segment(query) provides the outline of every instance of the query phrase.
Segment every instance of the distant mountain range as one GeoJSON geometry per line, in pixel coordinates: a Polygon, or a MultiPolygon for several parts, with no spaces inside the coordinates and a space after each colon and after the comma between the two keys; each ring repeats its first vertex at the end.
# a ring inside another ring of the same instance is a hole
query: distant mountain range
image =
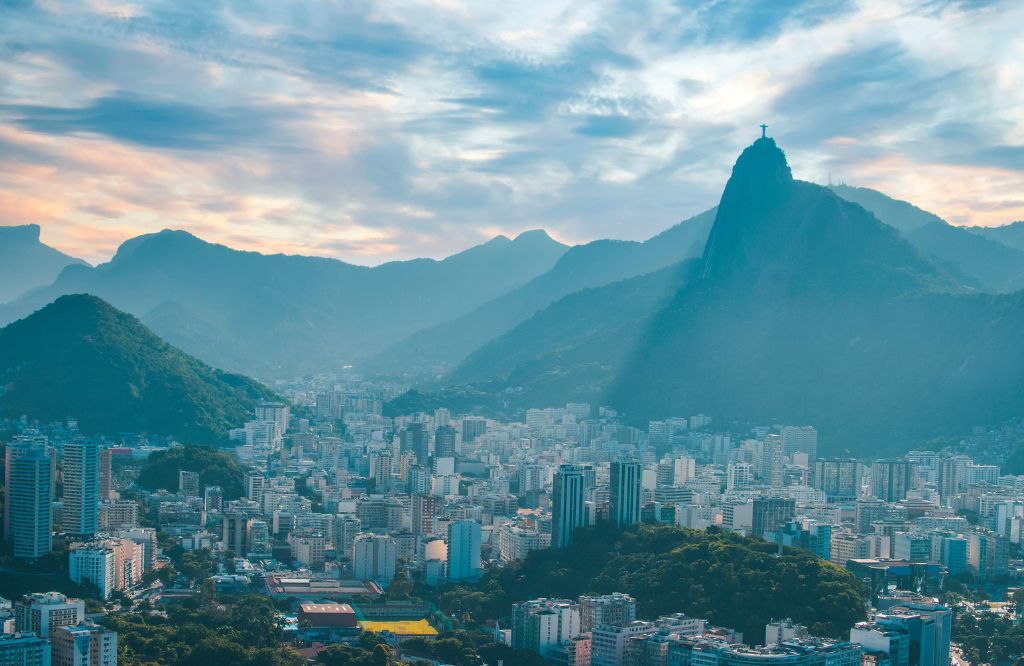
{"type": "Polygon", "coordinates": [[[412,378],[443,374],[487,342],[504,333],[554,302],[573,293],[660,270],[688,258],[700,256],[716,210],[712,209],[680,223],[644,242],[601,240],[570,248],[551,269],[522,286],[496,298],[451,321],[418,331],[361,364],[372,371],[412,378]]]}
{"type": "Polygon", "coordinates": [[[228,428],[239,427],[250,418],[255,401],[273,397],[271,391],[246,377],[220,372],[164,342],[132,316],[119,311],[93,295],[65,295],[35,313],[0,330],[0,413],[8,417],[27,416],[44,421],[76,417],[84,433],[146,432],[156,435],[170,435],[189,443],[213,443],[226,436],[228,428]]]}
{"type": "MultiPolygon", "coordinates": [[[[751,145],[739,158],[723,194],[701,260],[566,296],[476,351],[441,382],[504,396],[525,407],[571,399],[587,399],[617,406],[636,424],[667,416],[709,412],[724,421],[810,423],[819,426],[823,450],[880,451],[982,423],[995,423],[1024,409],[1024,292],[1000,296],[980,292],[961,264],[928,258],[895,228],[910,236],[941,223],[880,198],[865,202],[889,217],[890,224],[830,189],[794,180],[782,151],[768,138],[751,145]]],[[[961,234],[942,232],[956,243],[961,234]]]]}
{"type": "Polygon", "coordinates": [[[69,265],[84,265],[85,262],[62,253],[40,242],[40,228],[37,224],[16,226],[0,226],[0,303],[5,303],[33,289],[51,284],[61,271],[69,265]]]}
{"type": "Polygon", "coordinates": [[[97,266],[71,265],[51,285],[28,293],[0,308],[0,324],[23,317],[66,293],[91,293],[138,317],[165,339],[216,367],[271,377],[341,369],[343,365],[383,349],[411,332],[455,318],[549,270],[568,248],[541,231],[525,232],[513,240],[502,236],[440,261],[425,259],[388,263],[370,269],[331,259],[243,252],[203,241],[183,231],[165,231],[131,239],[122,245],[110,262],[97,266]]]}
{"type": "MultiPolygon", "coordinates": [[[[110,261],[93,268],[40,244],[38,226],[0,228],[0,275],[6,278],[0,285],[0,325],[22,318],[64,294],[92,293],[140,319],[160,336],[213,366],[271,379],[347,367],[425,385],[456,381],[494,381],[487,367],[500,367],[503,377],[527,355],[557,354],[565,364],[587,344],[598,346],[600,336],[565,321],[558,341],[549,348],[526,348],[502,357],[490,356],[492,346],[548,324],[547,308],[555,307],[555,320],[574,307],[603,313],[604,301],[616,294],[634,294],[620,309],[634,312],[662,289],[674,289],[693,276],[686,261],[701,256],[718,211],[714,207],[644,242],[601,240],[569,248],[538,229],[511,239],[502,236],[439,261],[424,259],[389,263],[370,268],[322,258],[244,252],[204,241],[182,231],[164,231],[127,240],[110,261]]],[[[963,289],[1005,294],[1024,288],[1024,222],[997,228],[955,228],[933,214],[865,187],[834,186],[830,192],[865,209],[901,235],[949,281],[963,289]]],[[[590,380],[568,388],[582,393],[590,380]]],[[[623,344],[614,344],[612,355],[624,353],[623,344]]]]}

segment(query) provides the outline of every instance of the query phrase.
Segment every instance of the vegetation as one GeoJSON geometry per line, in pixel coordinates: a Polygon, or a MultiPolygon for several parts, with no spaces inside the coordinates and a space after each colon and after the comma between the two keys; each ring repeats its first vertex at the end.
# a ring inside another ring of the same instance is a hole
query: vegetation
{"type": "Polygon", "coordinates": [[[403,642],[401,646],[404,652],[412,656],[427,657],[454,666],[473,666],[480,663],[495,664],[500,661],[518,666],[542,666],[547,663],[539,654],[528,650],[514,650],[504,645],[494,643],[490,636],[481,632],[454,631],[443,633],[435,639],[414,638],[403,642]]]}
{"type": "Polygon", "coordinates": [[[77,416],[80,428],[87,433],[145,432],[172,436],[186,442],[212,443],[224,437],[228,429],[245,421],[255,400],[272,397],[269,390],[248,378],[215,370],[164,342],[132,316],[119,311],[92,295],[79,294],[64,296],[35,313],[0,330],[0,383],[6,389],[0,401],[0,414],[10,416],[27,415],[47,422],[77,416]]]}
{"type": "Polygon", "coordinates": [[[972,664],[1005,664],[1016,663],[1024,652],[1024,625],[1016,624],[1014,620],[987,613],[978,617],[971,614],[963,614],[956,617],[953,627],[953,640],[961,646],[965,660],[972,664]]]}
{"type": "Polygon", "coordinates": [[[765,624],[773,618],[789,617],[808,626],[813,634],[840,637],[867,614],[863,588],[847,571],[804,550],[788,549],[778,556],[776,545],[712,528],[706,532],[663,526],[642,525],[621,532],[603,527],[579,529],[572,545],[566,549],[533,551],[523,562],[491,572],[475,585],[450,587],[440,592],[439,603],[447,613],[470,623],[508,616],[513,602],[539,597],[574,598],[582,594],[621,591],[633,595],[638,600],[638,615],[647,618],[677,612],[708,619],[713,624],[740,629],[747,640],[756,643],[762,639],[765,624]]]}
{"type": "Polygon", "coordinates": [[[218,485],[223,489],[225,500],[235,499],[243,495],[244,475],[245,471],[234,456],[227,452],[193,445],[187,445],[153,453],[142,466],[136,482],[139,486],[148,490],[163,490],[177,491],[179,482],[179,470],[185,470],[199,473],[200,488],[211,485],[218,485]]]}
{"type": "Polygon", "coordinates": [[[270,600],[263,597],[246,597],[231,605],[200,604],[196,601],[169,609],[167,614],[124,612],[110,614],[102,620],[106,626],[118,632],[119,664],[202,666],[302,666],[306,661],[290,647],[282,645],[282,633],[276,621],[276,610],[270,600]]]}

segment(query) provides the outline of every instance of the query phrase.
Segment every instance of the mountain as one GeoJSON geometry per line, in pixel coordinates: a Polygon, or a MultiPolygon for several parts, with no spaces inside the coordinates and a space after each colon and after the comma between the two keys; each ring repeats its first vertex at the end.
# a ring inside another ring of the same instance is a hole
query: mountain
{"type": "Polygon", "coordinates": [[[829,189],[843,199],[858,204],[875,215],[880,220],[904,233],[913,231],[927,225],[937,223],[946,224],[944,220],[936,215],[919,208],[908,202],[892,198],[876,190],[868,188],[843,185],[830,185],[829,189]]]}
{"type": "Polygon", "coordinates": [[[995,292],[1007,292],[1024,288],[1024,248],[1003,241],[998,235],[978,234],[976,228],[957,227],[949,224],[937,216],[907,202],[894,199],[874,190],[840,185],[829,188],[843,199],[857,203],[872,213],[881,221],[899,230],[919,251],[961,275],[966,281],[983,290],[995,292]]]}
{"type": "Polygon", "coordinates": [[[968,231],[1011,247],[1024,251],[1024,221],[1019,221],[1013,223],[996,227],[965,227],[968,231]]]}
{"type": "Polygon", "coordinates": [[[952,226],[943,222],[928,224],[905,234],[912,244],[927,255],[954,265],[960,272],[976,281],[979,287],[987,291],[1006,292],[1024,289],[1024,251],[986,237],[978,235],[965,228],[952,226]]]}
{"type": "Polygon", "coordinates": [[[945,267],[928,260],[893,228],[862,207],[823,187],[793,179],[784,154],[771,139],[761,139],[743,151],[724,190],[704,252],[688,280],[683,266],[666,294],[637,278],[562,299],[476,352],[447,378],[449,383],[480,387],[516,399],[521,406],[537,406],[558,393],[618,407],[635,424],[674,415],[713,414],[720,423],[809,423],[818,426],[822,451],[835,453],[847,449],[876,452],[919,443],[922,438],[953,433],[979,423],[994,423],[1024,410],[1024,292],[1001,296],[977,293],[945,267]]]}
{"type": "Polygon", "coordinates": [[[0,303],[5,303],[33,289],[50,284],[65,267],[74,264],[85,264],[80,260],[69,256],[40,242],[40,227],[34,224],[17,226],[0,226],[0,303]]]}
{"type": "Polygon", "coordinates": [[[74,416],[85,433],[147,432],[199,443],[212,443],[248,419],[255,401],[272,397],[271,391],[248,378],[215,370],[161,340],[134,317],[117,310],[94,295],[66,295],[28,317],[0,329],[0,413],[8,417],[24,415],[46,421],[74,416]]]}
{"type": "Polygon", "coordinates": [[[510,330],[554,302],[572,293],[657,271],[686,259],[700,255],[715,215],[714,208],[684,221],[643,242],[600,240],[570,248],[551,269],[522,286],[492,300],[456,319],[416,332],[367,361],[365,366],[379,373],[411,377],[434,376],[445,373],[487,342],[510,330]]]}
{"type": "Polygon", "coordinates": [[[26,295],[0,309],[0,322],[21,318],[65,293],[91,293],[138,317],[171,343],[213,365],[270,377],[335,369],[390,345],[409,332],[454,318],[550,269],[567,249],[542,231],[529,231],[513,239],[502,236],[439,261],[427,259],[388,263],[372,268],[353,265],[332,259],[244,252],[204,241],[185,232],[168,230],[127,240],[109,262],[96,267],[70,266],[49,286],[26,295]]]}

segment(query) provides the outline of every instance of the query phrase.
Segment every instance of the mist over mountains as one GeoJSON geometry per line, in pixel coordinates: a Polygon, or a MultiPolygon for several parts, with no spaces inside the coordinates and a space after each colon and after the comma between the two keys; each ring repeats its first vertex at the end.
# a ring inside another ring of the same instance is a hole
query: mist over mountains
{"type": "Polygon", "coordinates": [[[484,386],[528,404],[542,404],[557,394],[614,405],[637,423],[674,414],[704,413],[747,422],[803,422],[815,424],[832,447],[882,450],[978,423],[998,421],[1024,408],[1024,353],[1020,333],[1024,320],[1024,293],[1001,296],[981,293],[943,262],[929,260],[895,229],[829,189],[793,179],[784,155],[771,139],[761,139],[743,152],[724,191],[705,250],[697,266],[680,264],[673,277],[654,284],[639,278],[568,297],[480,349],[445,379],[448,383],[484,386]],[[665,298],[639,299],[636,292],[650,293],[654,287],[664,290],[665,298]]]}
{"type": "Polygon", "coordinates": [[[71,265],[84,265],[85,262],[65,254],[40,242],[40,227],[34,224],[17,226],[0,226],[0,303],[5,303],[33,289],[50,285],[64,268],[71,265]]]}
{"type": "Polygon", "coordinates": [[[370,269],[331,259],[244,252],[204,241],[186,232],[168,230],[125,241],[110,262],[95,267],[73,266],[61,273],[52,285],[27,294],[0,309],[0,324],[22,318],[65,293],[91,293],[136,316],[169,342],[215,366],[269,378],[335,369],[395,342],[409,332],[456,317],[548,270],[568,248],[541,231],[525,232],[513,240],[502,236],[439,261],[425,259],[388,263],[370,269]]]}

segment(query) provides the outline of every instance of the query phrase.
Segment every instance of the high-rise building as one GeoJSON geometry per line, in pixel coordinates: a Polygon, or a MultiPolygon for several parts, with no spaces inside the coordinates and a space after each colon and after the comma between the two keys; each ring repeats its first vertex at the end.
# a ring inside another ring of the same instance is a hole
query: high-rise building
{"type": "Polygon", "coordinates": [[[397,544],[394,538],[390,536],[373,534],[362,534],[355,539],[353,547],[352,566],[353,576],[360,580],[373,580],[386,589],[395,575],[397,563],[397,544]]]}
{"type": "Polygon", "coordinates": [[[108,501],[113,499],[114,490],[112,480],[112,459],[113,453],[111,448],[104,448],[99,451],[99,497],[100,501],[108,501]]]}
{"type": "Polygon", "coordinates": [[[35,559],[50,552],[52,548],[53,463],[44,439],[27,441],[15,441],[8,444],[6,458],[8,479],[6,508],[11,543],[15,557],[27,559],[35,559]]]}
{"type": "Polygon", "coordinates": [[[198,472],[186,470],[179,470],[178,479],[178,487],[179,493],[186,497],[200,497],[200,477],[198,472]]]}
{"type": "Polygon", "coordinates": [[[836,501],[853,500],[860,496],[863,472],[863,466],[861,462],[855,459],[820,459],[815,461],[812,467],[812,477],[811,481],[814,488],[824,491],[829,501],[836,501]]]}
{"type": "Polygon", "coordinates": [[[63,501],[62,526],[65,532],[78,537],[94,535],[97,531],[97,512],[99,493],[99,448],[97,444],[83,439],[77,439],[65,445],[63,457],[63,501]]]}
{"type": "Polygon", "coordinates": [[[939,461],[936,466],[936,486],[942,502],[948,506],[953,498],[959,491],[961,462],[955,458],[946,458],[939,461]]]}
{"type": "Polygon", "coordinates": [[[752,535],[757,536],[763,536],[768,533],[773,533],[792,519],[795,512],[795,500],[788,498],[760,496],[754,499],[752,511],[752,535]]]}
{"type": "Polygon", "coordinates": [[[456,455],[456,447],[457,431],[452,425],[444,424],[437,428],[435,432],[435,455],[438,457],[445,457],[454,458],[456,455]]]}
{"type": "Polygon", "coordinates": [[[77,584],[81,585],[87,583],[96,588],[100,598],[105,600],[109,599],[117,587],[117,565],[116,556],[113,549],[102,543],[97,543],[80,546],[71,551],[69,558],[69,578],[77,584]]]}
{"type": "Polygon", "coordinates": [[[811,461],[817,459],[817,432],[815,428],[811,426],[786,426],[781,430],[785,455],[790,458],[796,453],[806,453],[811,461]]]}
{"type": "Polygon", "coordinates": [[[322,533],[309,530],[293,530],[288,535],[287,540],[290,546],[292,558],[297,566],[318,572],[325,569],[325,555],[326,541],[322,533]]]}
{"type": "Polygon", "coordinates": [[[613,461],[610,468],[610,519],[613,525],[620,526],[634,525],[640,521],[640,509],[642,484],[641,479],[641,467],[639,463],[634,461],[613,461]]]}
{"type": "Polygon", "coordinates": [[[276,424],[278,432],[282,434],[287,433],[290,422],[290,409],[287,404],[279,402],[259,402],[255,408],[255,420],[261,422],[272,422],[276,424]]]}
{"type": "Polygon", "coordinates": [[[763,445],[762,466],[761,476],[764,483],[772,487],[782,487],[784,483],[784,474],[785,470],[784,459],[784,443],[782,437],[778,435],[770,434],[765,437],[763,445]]]}
{"type": "Polygon", "coordinates": [[[411,506],[412,528],[413,534],[417,537],[429,536],[434,534],[435,530],[435,522],[438,512],[439,498],[433,495],[421,494],[414,494],[411,499],[411,506]]]}
{"type": "Polygon", "coordinates": [[[561,465],[554,476],[552,498],[552,536],[551,543],[552,547],[557,549],[566,547],[571,543],[574,531],[584,525],[585,517],[584,476],[583,470],[579,467],[574,465],[561,465]]]}
{"type": "Polygon", "coordinates": [[[51,666],[52,660],[50,642],[46,638],[42,638],[30,633],[0,634],[0,664],[15,666],[51,666]]]}
{"type": "Polygon", "coordinates": [[[223,489],[219,486],[207,486],[204,490],[204,510],[210,513],[219,513],[223,507],[223,489]]]}
{"type": "Polygon", "coordinates": [[[222,536],[222,542],[225,550],[231,552],[240,557],[245,557],[248,551],[248,526],[251,519],[249,515],[239,512],[225,513],[222,524],[223,535],[222,536]]]}
{"type": "Polygon", "coordinates": [[[246,498],[251,501],[256,502],[261,502],[263,493],[266,483],[266,479],[261,472],[251,472],[246,474],[244,482],[244,487],[246,498]]]}
{"type": "Polygon", "coordinates": [[[118,666],[118,650],[117,633],[88,621],[78,625],[59,627],[51,635],[53,666],[118,666]]]}
{"type": "Polygon", "coordinates": [[[15,628],[17,632],[26,633],[30,632],[42,637],[48,637],[51,631],[59,627],[79,624],[85,617],[85,603],[80,599],[70,599],[58,592],[28,594],[14,602],[15,628]]]}
{"type": "Polygon", "coordinates": [[[512,648],[530,650],[546,656],[551,648],[571,640],[580,633],[580,616],[578,604],[568,600],[537,599],[513,604],[511,620],[512,648]]]}
{"type": "Polygon", "coordinates": [[[462,440],[464,444],[472,443],[479,437],[487,432],[487,422],[484,417],[472,416],[467,416],[462,419],[461,425],[462,429],[462,440]]]}
{"type": "Polygon", "coordinates": [[[596,627],[604,625],[629,623],[636,620],[636,600],[628,594],[620,593],[614,593],[600,596],[580,596],[581,632],[590,632],[596,627]]]}
{"type": "Polygon", "coordinates": [[[401,432],[400,438],[401,452],[410,452],[415,455],[418,463],[425,466],[428,464],[430,452],[428,431],[424,422],[412,422],[407,425],[405,429],[401,432]]]}
{"type": "Polygon", "coordinates": [[[481,574],[481,525],[474,520],[464,519],[452,523],[449,527],[448,552],[448,578],[454,580],[474,579],[481,574]]]}
{"type": "MultiPolygon", "coordinates": [[[[5,446],[4,487],[9,490],[12,485],[12,475],[13,462],[21,455],[39,448],[48,454],[50,450],[47,437],[42,435],[18,435],[5,446]]],[[[12,540],[10,512],[10,500],[4,502],[3,517],[3,539],[8,542],[12,540]]]]}
{"type": "Polygon", "coordinates": [[[339,556],[347,559],[351,557],[354,543],[356,538],[361,530],[361,522],[358,517],[352,514],[338,514],[335,519],[335,527],[334,531],[336,552],[339,556]]]}
{"type": "Polygon", "coordinates": [[[918,477],[916,464],[905,460],[876,460],[872,466],[871,482],[873,496],[887,502],[897,502],[906,498],[907,492],[917,486],[918,477]]]}

